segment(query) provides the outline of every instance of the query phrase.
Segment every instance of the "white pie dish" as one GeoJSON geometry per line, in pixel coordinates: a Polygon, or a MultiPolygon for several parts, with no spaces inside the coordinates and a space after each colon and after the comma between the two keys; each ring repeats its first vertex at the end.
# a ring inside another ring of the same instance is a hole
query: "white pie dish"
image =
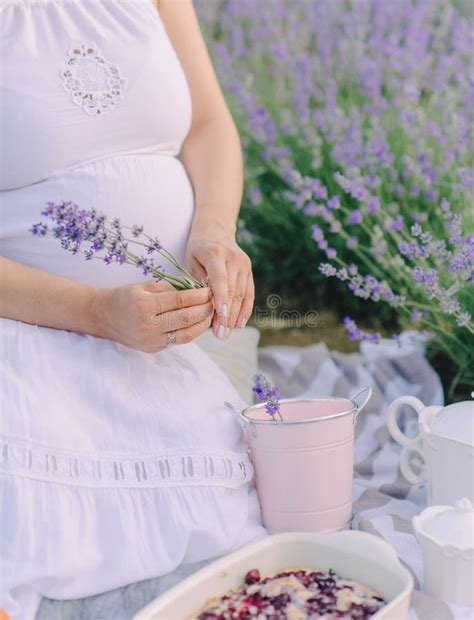
{"type": "Polygon", "coordinates": [[[361,532],[347,530],[328,534],[286,533],[269,536],[219,559],[193,574],[160,596],[136,614],[133,620],[186,620],[190,615],[198,612],[210,597],[224,595],[228,590],[242,585],[246,571],[257,567],[263,576],[291,567],[297,567],[327,570],[331,567],[344,578],[356,580],[378,591],[389,602],[372,619],[406,620],[414,583],[412,575],[400,562],[394,550],[388,543],[373,535],[361,532]]]}

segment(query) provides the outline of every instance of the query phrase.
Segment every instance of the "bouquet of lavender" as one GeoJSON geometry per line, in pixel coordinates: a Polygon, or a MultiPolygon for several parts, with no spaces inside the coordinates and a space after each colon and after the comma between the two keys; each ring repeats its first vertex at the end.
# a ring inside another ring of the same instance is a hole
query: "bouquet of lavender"
{"type": "MultiPolygon", "coordinates": [[[[118,218],[114,218],[110,222],[107,216],[98,212],[94,209],[86,210],[71,202],[62,201],[58,204],[47,202],[47,207],[40,213],[54,222],[51,231],[54,237],[60,240],[61,246],[76,255],[81,250],[86,260],[97,259],[108,265],[113,263],[133,265],[142,270],[143,275],[151,275],[154,279],[168,281],[176,290],[204,287],[208,280],[198,281],[161,244],[159,240],[146,234],[141,226],[123,226],[118,218]],[[180,275],[168,274],[162,265],[156,263],[154,255],[158,255],[176,268],[180,275]],[[136,246],[136,250],[132,251],[131,247],[136,246]]],[[[48,225],[42,221],[30,227],[31,233],[39,237],[47,235],[48,225]]]]}

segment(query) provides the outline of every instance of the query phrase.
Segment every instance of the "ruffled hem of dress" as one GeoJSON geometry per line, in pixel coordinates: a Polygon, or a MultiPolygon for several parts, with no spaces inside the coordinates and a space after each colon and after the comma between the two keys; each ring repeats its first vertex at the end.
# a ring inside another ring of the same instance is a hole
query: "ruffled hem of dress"
{"type": "Polygon", "coordinates": [[[0,473],[40,480],[47,482],[77,486],[101,488],[153,488],[179,486],[222,486],[234,489],[248,483],[252,479],[254,471],[248,455],[229,451],[209,451],[180,449],[171,451],[161,451],[155,454],[114,452],[86,454],[46,446],[38,443],[11,437],[0,436],[0,473]]]}

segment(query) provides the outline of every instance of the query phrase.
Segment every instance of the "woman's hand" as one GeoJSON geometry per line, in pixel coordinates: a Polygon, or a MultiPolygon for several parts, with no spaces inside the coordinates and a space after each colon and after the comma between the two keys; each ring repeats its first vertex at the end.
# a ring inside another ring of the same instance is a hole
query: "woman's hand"
{"type": "Polygon", "coordinates": [[[202,334],[211,324],[214,311],[210,287],[177,291],[167,282],[148,281],[111,288],[98,288],[93,301],[93,313],[96,318],[99,336],[118,342],[131,348],[145,352],[154,353],[166,348],[168,332],[176,331],[176,344],[189,343],[202,334]]]}
{"type": "Polygon", "coordinates": [[[191,231],[187,246],[185,260],[190,273],[199,280],[207,276],[213,296],[216,313],[213,324],[213,331],[216,336],[222,339],[227,339],[232,328],[236,326],[244,327],[252,312],[254,300],[254,285],[250,259],[237,244],[231,235],[224,233],[220,230],[207,229],[191,231]]]}

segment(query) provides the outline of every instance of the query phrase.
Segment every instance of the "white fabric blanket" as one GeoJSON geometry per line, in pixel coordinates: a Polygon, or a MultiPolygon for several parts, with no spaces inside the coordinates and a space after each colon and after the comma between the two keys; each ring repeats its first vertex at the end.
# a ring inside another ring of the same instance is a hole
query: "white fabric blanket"
{"type": "MultiPolygon", "coordinates": [[[[443,404],[443,391],[438,377],[425,358],[423,342],[410,333],[404,335],[401,346],[388,340],[379,345],[363,343],[359,354],[344,354],[328,350],[324,343],[303,347],[275,346],[259,348],[259,368],[278,385],[283,397],[350,396],[365,385],[373,386],[373,394],[367,406],[358,419],[356,430],[355,457],[355,472],[353,490],[353,512],[349,527],[369,532],[382,537],[394,546],[401,560],[414,574],[417,588],[413,597],[409,620],[474,620],[473,609],[464,609],[426,596],[421,591],[423,582],[421,550],[412,530],[411,519],[426,506],[426,491],[423,485],[412,487],[401,478],[398,468],[400,447],[391,440],[386,425],[386,412],[389,402],[403,394],[415,395],[427,404],[443,404]]],[[[166,590],[207,563],[184,565],[166,576],[134,584],[90,598],[76,601],[59,601],[43,600],[37,618],[41,620],[129,620],[135,612],[166,590]]],[[[407,433],[414,432],[415,420],[407,415],[403,422],[407,433]]]]}

